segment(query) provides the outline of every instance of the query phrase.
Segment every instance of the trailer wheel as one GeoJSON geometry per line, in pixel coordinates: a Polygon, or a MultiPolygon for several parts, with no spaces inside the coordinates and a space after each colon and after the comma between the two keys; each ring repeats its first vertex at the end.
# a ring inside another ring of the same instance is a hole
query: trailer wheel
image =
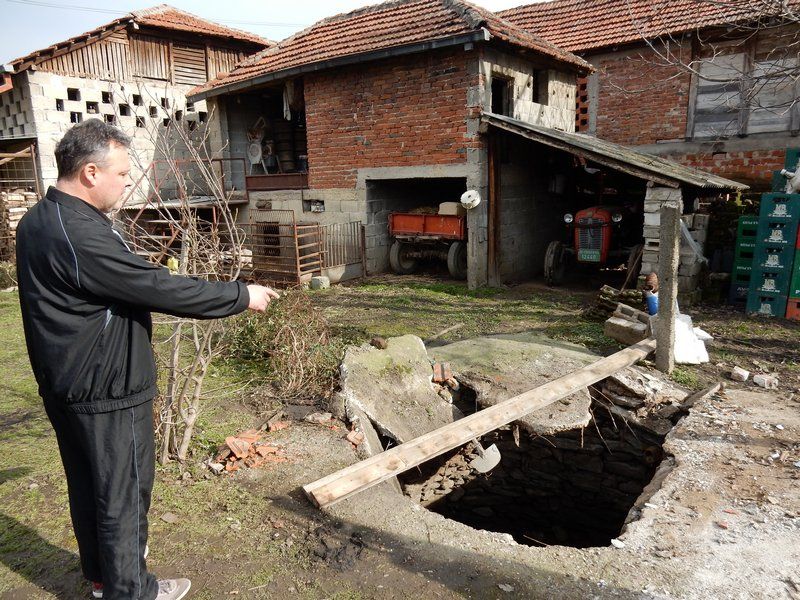
{"type": "Polygon", "coordinates": [[[565,271],[565,263],[566,259],[563,242],[558,241],[551,241],[546,250],[544,265],[544,272],[545,280],[548,285],[558,285],[563,282],[565,271]]]}
{"type": "Polygon", "coordinates": [[[416,269],[418,261],[414,258],[407,255],[412,248],[411,244],[405,244],[395,239],[391,247],[389,256],[390,264],[393,271],[398,274],[412,274],[416,269]]]}
{"type": "Polygon", "coordinates": [[[453,278],[463,280],[467,278],[468,271],[467,262],[467,247],[465,242],[461,241],[455,241],[450,246],[448,250],[447,264],[449,273],[453,278]]]}

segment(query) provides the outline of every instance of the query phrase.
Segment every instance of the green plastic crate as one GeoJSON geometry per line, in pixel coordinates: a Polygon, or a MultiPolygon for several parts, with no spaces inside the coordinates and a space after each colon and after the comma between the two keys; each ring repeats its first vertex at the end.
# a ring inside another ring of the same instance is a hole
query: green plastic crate
{"type": "Polygon", "coordinates": [[[797,166],[800,159],[800,148],[787,148],[785,157],[784,168],[790,171],[794,171],[797,166]]]}
{"type": "Polygon", "coordinates": [[[767,246],[778,247],[794,248],[797,240],[797,221],[786,222],[769,219],[760,219],[756,241],[756,249],[767,246]]]}
{"type": "Polygon", "coordinates": [[[795,262],[796,249],[786,247],[762,246],[756,250],[752,263],[753,269],[759,269],[781,273],[791,273],[795,262]]]}
{"type": "Polygon", "coordinates": [[[795,255],[794,263],[790,283],[789,296],[795,298],[800,297],[800,249],[797,249],[795,255]]]}
{"type": "Polygon", "coordinates": [[[761,195],[760,214],[760,221],[765,219],[777,222],[800,222],[800,194],[770,193],[766,193],[761,195]]]}
{"type": "Polygon", "coordinates": [[[754,268],[751,275],[750,284],[750,293],[757,292],[761,294],[772,295],[789,295],[789,287],[791,276],[790,270],[779,272],[754,268]]]}
{"type": "Polygon", "coordinates": [[[786,184],[787,178],[782,175],[780,171],[773,171],[771,183],[771,188],[772,192],[784,192],[786,188],[786,184]]]}
{"type": "Polygon", "coordinates": [[[777,294],[763,294],[751,291],[748,295],[746,310],[747,313],[761,316],[784,317],[786,312],[788,296],[777,294]]]}

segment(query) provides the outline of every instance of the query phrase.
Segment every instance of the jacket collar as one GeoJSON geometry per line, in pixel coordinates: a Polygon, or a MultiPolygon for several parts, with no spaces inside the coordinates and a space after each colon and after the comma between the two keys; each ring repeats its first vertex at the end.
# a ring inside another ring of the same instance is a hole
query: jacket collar
{"type": "Polygon", "coordinates": [[[111,225],[111,221],[106,215],[96,208],[78,197],[65,193],[53,186],[50,186],[45,196],[47,200],[53,201],[61,205],[76,211],[96,221],[111,225]]]}

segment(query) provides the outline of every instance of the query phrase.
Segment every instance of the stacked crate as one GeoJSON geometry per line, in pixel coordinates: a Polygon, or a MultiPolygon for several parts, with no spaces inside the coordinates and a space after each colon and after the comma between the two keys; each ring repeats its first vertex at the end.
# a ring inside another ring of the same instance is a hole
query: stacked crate
{"type": "MultiPolygon", "coordinates": [[[[640,281],[640,288],[646,275],[658,272],[660,241],[660,210],[663,202],[666,198],[653,192],[648,195],[644,202],[644,226],[643,230],[644,240],[640,281]]],[[[678,277],[678,301],[681,306],[691,306],[700,300],[702,294],[699,288],[702,280],[703,260],[696,255],[681,234],[680,255],[680,263],[678,277]]],[[[706,241],[709,223],[709,215],[703,214],[688,214],[681,217],[686,225],[689,233],[702,251],[706,241]]]]}
{"type": "Polygon", "coordinates": [[[760,212],[746,309],[748,313],[769,316],[782,316],[786,315],[796,251],[798,228],[800,221],[800,194],[770,193],[762,195],[760,212]]]}
{"type": "Polygon", "coordinates": [[[730,304],[738,305],[744,308],[748,297],[752,272],[752,266],[755,253],[759,216],[745,215],[738,218],[737,232],[734,255],[734,263],[732,272],[729,299],[730,304]]]}
{"type": "Polygon", "coordinates": [[[795,256],[790,283],[789,296],[787,303],[786,318],[794,320],[800,320],[800,228],[798,232],[795,245],[795,256]]]}

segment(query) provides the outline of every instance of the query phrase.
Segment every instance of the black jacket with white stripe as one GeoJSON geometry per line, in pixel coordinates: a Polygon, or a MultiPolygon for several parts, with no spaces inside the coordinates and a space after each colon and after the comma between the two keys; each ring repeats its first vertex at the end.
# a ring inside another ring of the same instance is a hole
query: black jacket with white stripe
{"type": "Polygon", "coordinates": [[[171,275],[167,269],[150,263],[131,252],[103,213],[78,198],[51,187],[44,198],[24,215],[17,230],[17,266],[21,309],[28,352],[40,394],[45,401],[65,403],[75,412],[94,413],[129,408],[156,396],[156,371],[151,344],[152,325],[150,310],[190,318],[217,318],[239,313],[249,305],[247,286],[240,282],[210,282],[200,279],[171,275]]]}

